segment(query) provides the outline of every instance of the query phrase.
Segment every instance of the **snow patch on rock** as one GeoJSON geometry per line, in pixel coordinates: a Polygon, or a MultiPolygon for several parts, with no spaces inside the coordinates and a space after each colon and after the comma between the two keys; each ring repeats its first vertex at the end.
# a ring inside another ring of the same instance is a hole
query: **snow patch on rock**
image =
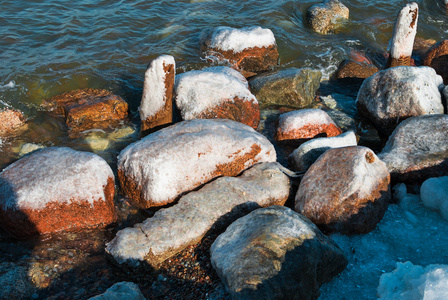
{"type": "Polygon", "coordinates": [[[216,28],[212,34],[211,43],[211,48],[215,48],[226,51],[232,50],[234,52],[241,52],[248,48],[258,47],[260,48],[264,47],[268,47],[272,45],[276,45],[276,43],[274,35],[270,29],[264,29],[258,26],[248,27],[239,29],[223,26],[216,28]]]}
{"type": "Polygon", "coordinates": [[[284,132],[293,131],[309,125],[328,125],[333,124],[337,126],[331,118],[325,111],[318,109],[303,109],[294,111],[282,114],[279,118],[278,125],[284,132]]]}

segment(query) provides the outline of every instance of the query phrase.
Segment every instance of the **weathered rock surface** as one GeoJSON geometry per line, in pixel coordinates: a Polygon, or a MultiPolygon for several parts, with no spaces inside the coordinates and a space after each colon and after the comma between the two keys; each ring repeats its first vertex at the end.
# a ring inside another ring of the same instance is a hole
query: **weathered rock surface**
{"type": "Polygon", "coordinates": [[[424,181],[420,189],[420,197],[424,205],[432,209],[440,211],[441,215],[448,221],[448,176],[443,176],[439,177],[430,178],[424,181]]]}
{"type": "Polygon", "coordinates": [[[223,177],[207,184],[199,190],[182,196],[177,204],[169,208],[160,210],[151,218],[131,228],[127,228],[118,232],[116,237],[107,245],[106,252],[110,254],[117,263],[136,266],[145,261],[155,268],[160,263],[179,252],[188,246],[197,243],[211,230],[229,225],[234,220],[257,208],[273,205],[284,205],[289,195],[290,185],[288,176],[283,173],[283,167],[277,163],[262,163],[254,166],[238,177],[223,177]]]}
{"type": "Polygon", "coordinates": [[[338,135],[342,133],[342,131],[327,114],[327,113],[319,109],[303,109],[282,114],[279,118],[275,139],[278,141],[309,139],[319,136],[325,136],[330,137],[338,135]]]}
{"type": "Polygon", "coordinates": [[[448,175],[448,115],[424,115],[410,118],[404,121],[398,126],[390,137],[381,153],[377,156],[386,163],[391,174],[392,180],[400,182],[413,183],[421,183],[428,178],[448,175]]]}
{"type": "Polygon", "coordinates": [[[436,73],[442,76],[444,84],[448,84],[448,40],[443,40],[430,48],[426,54],[423,61],[423,65],[431,67],[435,69],[436,73]]]}
{"type": "Polygon", "coordinates": [[[31,299],[35,289],[32,284],[29,280],[27,274],[27,270],[25,267],[19,266],[14,263],[9,262],[5,262],[0,264],[0,300],[23,299],[31,299]]]}
{"type": "Polygon", "coordinates": [[[378,72],[364,81],[358,93],[357,99],[359,111],[372,121],[379,131],[386,135],[390,135],[397,125],[403,120],[413,116],[429,114],[441,114],[444,110],[441,97],[441,89],[444,88],[442,79],[432,68],[426,67],[396,67],[378,72]]]}
{"type": "Polygon", "coordinates": [[[321,229],[328,232],[338,232],[346,234],[370,232],[383,217],[391,198],[390,185],[390,175],[384,162],[380,161],[373,151],[365,147],[356,146],[332,149],[325,152],[308,170],[301,182],[295,200],[295,210],[307,217],[321,229]]]}
{"type": "Polygon", "coordinates": [[[175,78],[175,61],[173,57],[168,55],[162,55],[151,61],[145,73],[145,77],[142,98],[139,111],[141,122],[141,131],[143,132],[156,127],[159,126],[172,123],[173,119],[173,97],[175,78]]]}
{"type": "Polygon", "coordinates": [[[199,119],[181,122],[151,134],[139,141],[130,145],[121,152],[118,158],[118,174],[123,193],[130,197],[135,204],[143,208],[165,205],[173,201],[183,193],[187,192],[219,176],[235,176],[247,168],[258,162],[269,162],[276,161],[276,153],[272,144],[262,135],[256,132],[248,126],[234,121],[222,119],[199,119]]]}
{"type": "Polygon", "coordinates": [[[305,18],[306,20],[306,24],[312,29],[318,33],[323,34],[329,34],[334,33],[344,20],[347,20],[349,17],[349,9],[343,4],[338,0],[327,0],[323,2],[312,6],[307,10],[305,18]]]}
{"type": "Polygon", "coordinates": [[[316,92],[319,88],[322,75],[321,71],[304,68],[288,68],[283,70],[274,71],[259,75],[253,78],[249,81],[249,85],[252,92],[257,98],[262,108],[265,108],[273,106],[289,106],[299,108],[304,108],[312,105],[316,97],[316,92]]]}
{"type": "Polygon", "coordinates": [[[353,146],[357,146],[357,141],[355,133],[352,130],[334,137],[318,138],[308,141],[304,143],[292,153],[289,157],[289,165],[293,170],[298,171],[305,171],[324,153],[329,149],[353,146]]]}
{"type": "Polygon", "coordinates": [[[16,110],[10,109],[2,109],[4,110],[0,110],[0,137],[5,137],[11,134],[16,130],[24,126],[25,124],[25,118],[22,112],[16,110]]]}
{"type": "Polygon", "coordinates": [[[15,236],[20,237],[64,231],[74,231],[92,227],[105,226],[115,221],[116,217],[113,201],[115,189],[113,172],[107,163],[100,157],[91,153],[77,151],[67,148],[60,148],[55,147],[44,149],[22,158],[4,169],[0,174],[0,225],[15,236]]]}
{"type": "Polygon", "coordinates": [[[375,73],[379,71],[379,69],[373,65],[368,63],[358,62],[349,59],[343,61],[339,66],[337,70],[333,76],[334,79],[363,79],[367,78],[371,76],[375,73]]]}
{"type": "Polygon", "coordinates": [[[330,280],[347,266],[347,261],[342,251],[333,241],[321,233],[317,227],[306,218],[288,208],[280,206],[271,207],[258,209],[234,222],[227,230],[216,239],[211,248],[211,262],[233,299],[318,299],[320,286],[325,282],[330,280]]]}
{"type": "Polygon", "coordinates": [[[110,287],[106,292],[100,295],[91,298],[88,300],[144,300],[146,299],[140,290],[136,283],[129,282],[119,282],[110,287]]]}
{"type": "Polygon", "coordinates": [[[277,65],[279,56],[276,43],[275,38],[271,30],[262,28],[257,26],[241,28],[240,29],[222,26],[214,29],[204,31],[201,40],[201,50],[203,55],[210,60],[219,62],[226,61],[235,69],[240,72],[247,78],[261,72],[269,70],[277,65]]]}
{"type": "Polygon", "coordinates": [[[198,71],[191,71],[178,75],[175,86],[176,104],[179,109],[184,120],[197,119],[215,119],[220,118],[233,120],[250,126],[255,129],[257,128],[260,120],[260,114],[258,102],[255,96],[249,90],[247,81],[239,72],[227,67],[213,67],[198,71]]]}

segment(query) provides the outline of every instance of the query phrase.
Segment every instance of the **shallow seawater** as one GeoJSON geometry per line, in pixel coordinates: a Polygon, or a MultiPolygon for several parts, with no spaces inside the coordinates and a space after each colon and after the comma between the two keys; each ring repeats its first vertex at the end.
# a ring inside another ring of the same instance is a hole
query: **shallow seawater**
{"type": "MultiPolygon", "coordinates": [[[[199,41],[203,30],[219,26],[243,27],[255,25],[271,29],[276,37],[280,56],[278,68],[305,67],[321,70],[324,76],[319,93],[323,99],[320,107],[326,110],[344,130],[354,129],[361,138],[360,143],[378,151],[382,145],[370,123],[357,117],[355,101],[359,85],[346,85],[329,80],[339,63],[354,50],[370,55],[377,64],[382,64],[397,13],[408,1],[388,0],[369,1],[361,0],[342,1],[350,10],[350,19],[334,35],[318,35],[303,25],[306,8],[321,1],[251,0],[241,1],[219,0],[159,0],[137,0],[121,1],[103,0],[57,1],[43,0],[17,1],[0,1],[0,108],[8,107],[22,110],[28,118],[28,128],[14,137],[0,140],[0,170],[18,157],[22,145],[33,144],[40,146],[68,146],[78,150],[92,151],[102,156],[114,167],[119,150],[138,138],[138,109],[142,92],[144,73],[150,60],[162,54],[175,56],[178,73],[210,66],[210,62],[199,56],[199,41]],[[40,106],[44,99],[78,88],[98,88],[110,90],[124,98],[130,104],[131,122],[110,130],[94,131],[77,138],[69,138],[66,127],[60,119],[49,117],[40,106]]],[[[49,288],[52,295],[64,289],[75,298],[81,299],[103,291],[122,275],[108,275],[111,271],[103,257],[103,246],[118,228],[130,225],[146,217],[145,212],[135,210],[120,199],[116,201],[120,211],[120,224],[115,228],[84,233],[60,235],[31,241],[15,241],[0,232],[0,262],[10,261],[29,265],[31,277],[39,278],[41,286],[49,288]],[[52,282],[64,277],[75,278],[90,272],[88,266],[95,266],[96,261],[99,266],[92,276],[109,279],[92,289],[82,291],[68,279],[59,287],[52,286],[52,282]],[[46,270],[51,264],[54,269],[46,270]]],[[[384,271],[376,259],[365,265],[353,265],[332,283],[323,287],[322,299],[335,299],[376,298],[377,279],[382,272],[390,271],[396,261],[413,260],[398,253],[395,257],[387,257],[384,271]],[[373,276],[357,277],[356,268],[371,272],[373,276]],[[353,277],[363,281],[358,284],[353,277]]],[[[407,212],[393,205],[383,221],[375,232],[363,238],[334,237],[347,252],[354,251],[349,263],[366,261],[389,246],[382,241],[396,238],[387,228],[392,226],[405,227],[407,212]],[[368,243],[380,245],[363,254],[358,254],[369,248],[368,243]]],[[[448,17],[441,1],[427,1],[419,0],[420,11],[417,38],[439,41],[448,34],[448,17]]],[[[447,241],[436,236],[437,228],[447,229],[445,221],[432,217],[427,231],[433,236],[430,253],[423,251],[426,246],[418,247],[413,262],[417,264],[448,263],[445,253],[447,241]]],[[[264,110],[262,114],[262,123],[259,131],[273,138],[273,125],[279,113],[286,110],[264,110]]],[[[287,166],[287,156],[292,149],[277,147],[280,162],[287,166]]],[[[410,235],[395,242],[405,244],[418,238],[410,235]]]]}

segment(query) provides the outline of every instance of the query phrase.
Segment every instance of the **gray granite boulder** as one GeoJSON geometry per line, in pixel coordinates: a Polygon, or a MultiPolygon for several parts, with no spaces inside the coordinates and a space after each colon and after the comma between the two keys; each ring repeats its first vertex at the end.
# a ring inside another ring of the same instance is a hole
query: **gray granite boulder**
{"type": "Polygon", "coordinates": [[[410,118],[402,122],[393,132],[381,153],[377,156],[386,163],[391,175],[393,181],[412,183],[421,183],[428,178],[448,175],[448,115],[424,115],[410,118]]]}
{"type": "Polygon", "coordinates": [[[144,300],[146,299],[140,290],[136,283],[129,282],[119,282],[110,287],[106,292],[100,295],[91,298],[88,300],[144,300]]]}
{"type": "Polygon", "coordinates": [[[364,81],[358,93],[357,100],[359,111],[373,122],[379,131],[386,135],[390,135],[397,125],[403,120],[413,116],[431,114],[440,114],[444,112],[444,108],[442,104],[441,91],[444,87],[442,77],[436,74],[433,68],[425,67],[406,67],[405,66],[392,68],[378,72],[364,81]]]}
{"type": "Polygon", "coordinates": [[[272,207],[258,209],[234,222],[227,230],[216,239],[211,248],[211,262],[233,299],[318,299],[320,286],[325,282],[330,280],[347,266],[347,261],[342,251],[331,239],[322,234],[316,226],[306,218],[288,208],[280,206],[270,206],[272,207]]]}
{"type": "Polygon", "coordinates": [[[306,24],[312,29],[318,33],[323,34],[329,34],[334,33],[344,20],[347,20],[349,17],[349,9],[343,4],[338,0],[327,0],[323,2],[312,6],[307,10],[305,18],[306,20],[306,24]]]}
{"type": "Polygon", "coordinates": [[[197,243],[211,230],[227,226],[230,222],[242,216],[255,209],[272,205],[283,205],[289,197],[290,185],[288,176],[284,174],[285,169],[279,163],[260,163],[247,170],[240,177],[222,177],[206,185],[199,190],[183,196],[176,205],[159,211],[152,217],[132,228],[126,228],[118,232],[116,237],[107,245],[106,252],[111,255],[118,264],[128,265],[132,267],[138,266],[145,261],[154,268],[163,261],[181,251],[188,246],[197,243]]]}

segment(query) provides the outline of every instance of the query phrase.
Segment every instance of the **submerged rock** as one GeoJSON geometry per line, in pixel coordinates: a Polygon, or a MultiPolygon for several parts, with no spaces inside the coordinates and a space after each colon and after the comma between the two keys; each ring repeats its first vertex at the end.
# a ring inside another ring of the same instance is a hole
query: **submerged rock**
{"type": "Polygon", "coordinates": [[[100,157],[91,153],[77,151],[67,148],[60,148],[55,147],[44,149],[22,158],[4,169],[0,174],[0,225],[17,237],[24,237],[36,234],[44,234],[62,231],[75,231],[92,227],[105,226],[115,221],[116,217],[113,201],[115,189],[113,172],[107,163],[100,157]]]}
{"type": "Polygon", "coordinates": [[[385,164],[369,149],[365,147],[355,146],[327,150],[308,170],[301,181],[295,200],[295,210],[307,217],[320,228],[328,232],[338,232],[346,234],[371,232],[380,221],[386,211],[391,198],[390,185],[390,175],[385,164]]]}
{"type": "Polygon", "coordinates": [[[385,162],[391,174],[392,180],[400,182],[413,183],[421,183],[428,178],[448,175],[448,115],[424,115],[410,118],[402,122],[393,132],[382,151],[378,156],[381,160],[385,162]]]}
{"type": "Polygon", "coordinates": [[[443,177],[438,177],[430,178],[424,181],[420,189],[420,196],[424,205],[429,208],[440,211],[441,215],[448,221],[448,176],[443,177]]]}
{"type": "Polygon", "coordinates": [[[0,300],[21,299],[31,299],[33,294],[36,290],[30,281],[29,281],[26,268],[22,266],[19,266],[15,263],[5,262],[0,264],[0,300]]]}
{"type": "Polygon", "coordinates": [[[272,205],[284,205],[289,195],[290,185],[288,176],[283,173],[283,167],[277,163],[262,163],[254,166],[238,177],[223,177],[207,184],[199,190],[182,196],[177,204],[169,208],[160,210],[152,217],[132,228],[127,228],[118,232],[116,237],[107,245],[106,252],[110,254],[117,263],[136,266],[145,261],[156,269],[158,264],[173,256],[187,247],[200,241],[210,230],[227,226],[229,223],[255,209],[272,205]]]}
{"type": "Polygon", "coordinates": [[[239,219],[229,226],[226,231],[217,238],[211,248],[211,262],[233,299],[318,299],[320,286],[325,282],[330,280],[347,266],[347,261],[343,253],[333,241],[321,233],[317,227],[303,216],[286,207],[278,206],[258,209],[246,216],[239,219]]]}
{"type": "Polygon", "coordinates": [[[253,78],[249,81],[249,85],[252,92],[257,98],[262,108],[273,106],[287,106],[299,108],[304,108],[313,104],[316,97],[316,92],[319,88],[322,75],[321,71],[305,68],[288,68],[286,69],[278,70],[259,75],[253,78]]]}
{"type": "Polygon", "coordinates": [[[103,294],[93,297],[89,298],[89,300],[144,300],[146,299],[140,290],[137,284],[130,282],[120,282],[116,283],[108,289],[103,294]]]}
{"type": "Polygon", "coordinates": [[[347,20],[349,17],[349,9],[343,4],[338,0],[326,0],[319,4],[315,4],[308,9],[305,16],[306,24],[318,33],[323,34],[329,34],[334,33],[344,20],[347,20]]]}
{"type": "Polygon", "coordinates": [[[191,190],[219,176],[235,176],[247,168],[258,162],[268,162],[276,160],[276,153],[272,144],[262,135],[258,133],[248,126],[234,121],[221,119],[199,119],[181,122],[151,134],[139,141],[130,145],[121,152],[118,158],[118,175],[123,192],[139,207],[146,208],[153,206],[161,206],[172,202],[182,194],[191,190]]]}
{"type": "Polygon", "coordinates": [[[22,128],[25,124],[25,117],[22,112],[12,109],[3,109],[1,110],[0,111],[0,137],[6,137],[12,134],[18,129],[22,128]]]}
{"type": "Polygon", "coordinates": [[[432,46],[425,55],[423,62],[423,65],[431,67],[436,71],[436,73],[442,76],[444,84],[448,84],[448,40],[444,40],[432,46]]]}

